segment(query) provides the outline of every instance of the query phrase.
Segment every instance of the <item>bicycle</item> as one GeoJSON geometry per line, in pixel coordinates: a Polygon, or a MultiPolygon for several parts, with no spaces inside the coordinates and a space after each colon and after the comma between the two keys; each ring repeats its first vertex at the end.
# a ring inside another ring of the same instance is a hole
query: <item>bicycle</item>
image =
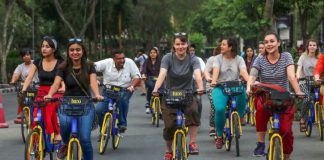
{"type": "Polygon", "coordinates": [[[240,156],[239,141],[239,140],[242,135],[242,128],[239,115],[236,108],[236,97],[237,95],[241,95],[245,91],[244,87],[244,83],[241,81],[228,81],[224,82],[218,82],[215,87],[221,87],[224,94],[228,96],[229,96],[228,102],[227,103],[226,110],[225,115],[226,113],[226,118],[224,130],[223,135],[223,139],[225,146],[226,151],[230,151],[231,147],[232,140],[235,139],[236,149],[236,156],[240,156]]]}
{"type": "Polygon", "coordinates": [[[261,94],[262,99],[262,103],[266,109],[270,111],[272,113],[272,117],[270,122],[269,141],[269,147],[267,155],[267,159],[272,160],[284,160],[283,146],[282,139],[281,135],[279,134],[280,128],[279,114],[285,112],[288,108],[294,104],[294,100],[293,97],[300,96],[305,96],[303,95],[297,95],[293,93],[291,93],[287,91],[280,91],[269,88],[265,85],[261,84],[259,85],[253,85],[252,88],[252,95],[255,96],[260,96],[261,94]]]}
{"type": "Polygon", "coordinates": [[[151,102],[151,113],[152,117],[151,119],[152,125],[156,125],[154,126],[159,127],[159,121],[161,118],[161,113],[162,115],[161,109],[161,105],[160,98],[158,97],[153,97],[152,95],[151,102]]]}
{"type": "Polygon", "coordinates": [[[70,139],[68,143],[67,156],[67,160],[81,160],[82,158],[82,150],[79,138],[78,137],[78,117],[88,115],[90,111],[93,106],[88,104],[93,102],[97,102],[97,99],[95,98],[84,96],[65,96],[61,98],[52,98],[49,100],[54,101],[59,101],[60,103],[59,112],[63,115],[70,116],[72,117],[71,124],[71,134],[70,139]]]}
{"type": "Polygon", "coordinates": [[[37,95],[35,99],[36,99],[32,104],[33,107],[37,109],[37,117],[32,120],[34,120],[36,124],[28,135],[26,141],[25,147],[24,156],[26,160],[34,159],[41,160],[45,157],[46,153],[49,153],[50,157],[51,160],[53,160],[53,154],[60,146],[60,144],[55,145],[53,142],[54,140],[54,133],[52,134],[46,134],[45,131],[45,123],[43,120],[41,108],[46,106],[47,102],[43,100],[43,96],[37,95]]]}
{"type": "Polygon", "coordinates": [[[103,112],[104,116],[100,134],[99,153],[103,155],[105,151],[111,135],[112,138],[112,147],[115,151],[119,146],[121,136],[122,137],[120,133],[119,134],[118,124],[118,120],[119,112],[117,104],[121,95],[121,92],[126,91],[126,89],[116,86],[108,85],[105,86],[105,91],[107,95],[108,99],[105,101],[108,101],[108,105],[106,111],[103,112]]]}
{"type": "Polygon", "coordinates": [[[244,116],[245,119],[247,124],[250,124],[251,126],[255,126],[255,121],[256,123],[255,116],[255,112],[256,112],[254,104],[254,97],[248,97],[248,101],[246,109],[244,116]]]}
{"type": "Polygon", "coordinates": [[[307,114],[308,116],[306,120],[305,121],[306,125],[306,129],[305,133],[306,137],[310,137],[312,133],[313,124],[318,126],[320,140],[323,141],[323,118],[322,107],[319,103],[319,86],[316,86],[314,83],[313,77],[306,77],[299,80],[304,80],[309,91],[311,91],[311,93],[315,93],[309,98],[311,99],[309,108],[308,109],[307,114]]]}

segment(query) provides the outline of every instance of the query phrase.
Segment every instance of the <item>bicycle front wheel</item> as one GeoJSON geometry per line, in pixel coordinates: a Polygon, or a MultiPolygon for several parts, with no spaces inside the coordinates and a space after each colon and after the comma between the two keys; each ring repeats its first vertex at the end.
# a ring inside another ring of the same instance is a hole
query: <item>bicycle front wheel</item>
{"type": "Polygon", "coordinates": [[[115,124],[116,124],[115,128],[112,128],[115,130],[112,135],[112,147],[114,150],[118,149],[120,141],[120,136],[117,125],[118,123],[118,119],[117,118],[115,124]]]}
{"type": "Polygon", "coordinates": [[[104,122],[107,122],[102,125],[101,132],[100,131],[101,135],[100,137],[99,152],[100,154],[104,154],[105,151],[110,138],[112,127],[112,120],[111,116],[106,116],[106,120],[105,118],[104,122]]]}
{"type": "Polygon", "coordinates": [[[68,152],[67,150],[68,153],[67,160],[81,160],[82,158],[82,152],[81,148],[77,142],[75,141],[71,142],[71,143],[68,148],[68,152]]]}
{"type": "Polygon", "coordinates": [[[25,107],[24,107],[21,113],[21,133],[23,142],[26,143],[26,138],[28,135],[30,131],[30,116],[29,109],[25,107]]]}
{"type": "Polygon", "coordinates": [[[239,127],[240,129],[239,123],[240,125],[239,121],[240,119],[237,114],[234,114],[233,117],[233,135],[235,140],[236,148],[236,156],[240,156],[239,141],[240,136],[240,132],[239,127]]]}
{"type": "Polygon", "coordinates": [[[308,119],[305,120],[306,128],[306,129],[305,133],[306,137],[310,137],[312,133],[312,124],[313,126],[312,121],[311,114],[312,112],[310,107],[307,112],[308,116],[308,119]]]}
{"type": "Polygon", "coordinates": [[[284,158],[282,144],[279,138],[280,137],[274,137],[272,140],[272,144],[270,141],[270,147],[269,160],[283,160],[284,158]]]}
{"type": "Polygon", "coordinates": [[[320,105],[318,104],[316,105],[317,109],[317,113],[316,113],[318,118],[318,122],[317,125],[318,123],[319,136],[321,141],[323,141],[323,126],[322,128],[323,124],[322,126],[323,121],[322,110],[320,105]]]}
{"type": "Polygon", "coordinates": [[[184,152],[186,152],[186,149],[183,147],[186,147],[185,140],[185,136],[184,138],[183,134],[179,133],[176,136],[176,144],[173,145],[176,145],[175,158],[177,160],[185,160],[187,159],[186,156],[187,158],[186,154],[188,154],[184,152]]]}
{"type": "Polygon", "coordinates": [[[154,118],[155,116],[155,123],[156,127],[159,127],[160,113],[160,106],[161,105],[157,104],[155,106],[154,118]]]}
{"type": "Polygon", "coordinates": [[[25,147],[25,152],[24,157],[25,155],[25,160],[42,160],[43,158],[43,143],[44,143],[41,137],[40,133],[38,129],[34,129],[27,137],[25,147]]]}

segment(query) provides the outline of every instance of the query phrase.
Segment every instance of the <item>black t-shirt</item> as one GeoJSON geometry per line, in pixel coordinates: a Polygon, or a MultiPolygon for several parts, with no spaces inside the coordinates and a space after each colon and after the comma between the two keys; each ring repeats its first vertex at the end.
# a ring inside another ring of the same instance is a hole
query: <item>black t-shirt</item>
{"type": "Polygon", "coordinates": [[[33,62],[33,64],[37,67],[38,73],[38,75],[40,86],[51,86],[53,83],[57,72],[57,68],[59,64],[63,62],[63,60],[57,60],[57,62],[53,70],[48,72],[49,71],[44,71],[43,68],[42,63],[42,59],[38,59],[33,62]]]}
{"type": "MultiPolygon", "coordinates": [[[[60,76],[63,80],[65,84],[65,91],[64,96],[87,96],[82,90],[71,74],[73,73],[67,73],[69,72],[67,68],[63,68],[65,69],[58,69],[57,76],[60,76]]],[[[89,72],[88,71],[89,77],[91,73],[96,73],[96,71],[94,65],[90,65],[89,72]]],[[[83,86],[89,97],[91,95],[90,92],[90,84],[83,86]]],[[[76,74],[76,79],[78,79],[79,81],[80,78],[78,74],[80,71],[80,69],[74,69],[74,71],[76,74]]],[[[78,82],[81,83],[80,81],[78,82]]],[[[83,84],[79,84],[81,85],[83,84]]]]}

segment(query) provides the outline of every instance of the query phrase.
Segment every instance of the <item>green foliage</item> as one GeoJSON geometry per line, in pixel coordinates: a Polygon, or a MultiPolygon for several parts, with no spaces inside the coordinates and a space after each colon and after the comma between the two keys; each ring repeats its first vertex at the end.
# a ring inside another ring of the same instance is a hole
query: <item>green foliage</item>
{"type": "Polygon", "coordinates": [[[195,44],[196,46],[196,55],[200,57],[202,56],[201,53],[201,49],[205,48],[204,47],[204,42],[203,44],[205,37],[202,33],[190,33],[189,36],[189,40],[190,44],[195,44]]]}

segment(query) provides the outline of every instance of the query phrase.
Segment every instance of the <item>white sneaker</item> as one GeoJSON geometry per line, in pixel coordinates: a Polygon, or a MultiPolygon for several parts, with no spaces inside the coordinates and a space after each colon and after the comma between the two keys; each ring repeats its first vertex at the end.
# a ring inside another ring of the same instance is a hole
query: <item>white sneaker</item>
{"type": "Polygon", "coordinates": [[[150,108],[146,108],[146,114],[150,114],[150,108]]]}

